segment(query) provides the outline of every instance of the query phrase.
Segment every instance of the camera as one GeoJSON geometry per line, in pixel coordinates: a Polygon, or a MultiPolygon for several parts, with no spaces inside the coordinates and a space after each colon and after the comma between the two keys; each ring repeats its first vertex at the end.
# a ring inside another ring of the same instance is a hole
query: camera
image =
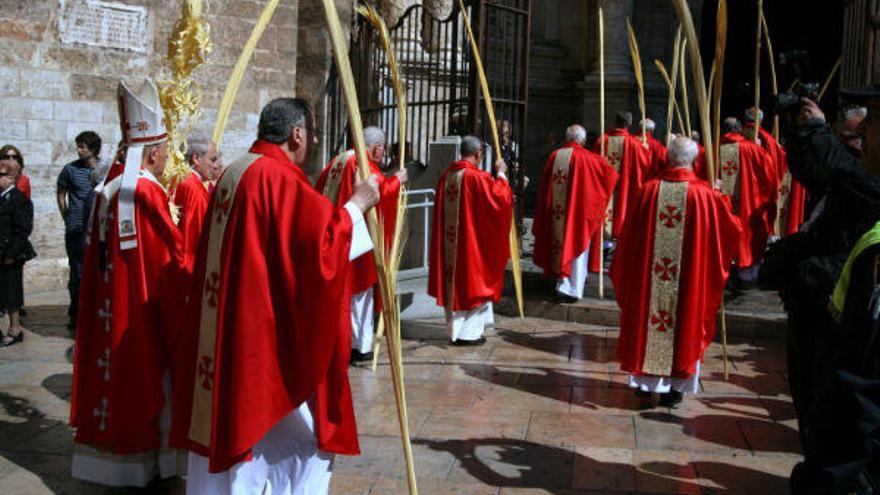
{"type": "Polygon", "coordinates": [[[782,70],[787,75],[795,82],[790,90],[777,95],[775,103],[776,110],[778,114],[793,113],[799,111],[802,106],[801,102],[802,98],[817,99],[819,84],[815,82],[804,82],[813,80],[812,61],[808,52],[801,49],[794,49],[779,53],[779,63],[782,70]]]}
{"type": "Polygon", "coordinates": [[[782,113],[795,112],[800,110],[802,104],[801,102],[802,98],[806,98],[816,100],[818,95],[819,88],[819,84],[814,82],[808,83],[797,82],[791,91],[777,95],[775,106],[778,113],[782,113]]]}

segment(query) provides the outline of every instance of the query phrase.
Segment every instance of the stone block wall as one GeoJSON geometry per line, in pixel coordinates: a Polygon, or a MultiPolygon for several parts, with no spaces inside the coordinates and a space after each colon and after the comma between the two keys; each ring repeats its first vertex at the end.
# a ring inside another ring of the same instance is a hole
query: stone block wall
{"type": "MultiPolygon", "coordinates": [[[[64,16],[87,5],[87,0],[1,0],[0,6],[0,144],[11,143],[21,148],[25,159],[25,171],[31,178],[35,211],[35,229],[31,238],[39,256],[26,267],[26,291],[31,294],[66,288],[67,264],[63,240],[64,227],[56,206],[55,183],[62,166],[77,157],[73,138],[83,130],[95,130],[105,142],[101,156],[111,156],[120,137],[115,89],[120,78],[137,87],[146,75],[157,81],[168,74],[164,62],[168,37],[179,16],[180,0],[110,0],[110,3],[146,8],[146,50],[136,51],[61,41],[64,16]]],[[[312,0],[282,0],[261,40],[238,93],[221,148],[227,162],[245,149],[254,140],[260,107],[276,96],[300,94],[312,98],[321,95],[330,61],[319,2],[312,0]],[[307,61],[308,76],[301,76],[297,69],[299,60],[307,61]],[[300,27],[301,16],[309,21],[300,27]]],[[[203,86],[203,112],[196,130],[210,134],[229,75],[266,1],[260,0],[210,0],[209,16],[214,50],[207,65],[197,71],[197,79],[203,86]]],[[[340,14],[347,26],[352,10],[350,0],[338,0],[340,14]]]]}

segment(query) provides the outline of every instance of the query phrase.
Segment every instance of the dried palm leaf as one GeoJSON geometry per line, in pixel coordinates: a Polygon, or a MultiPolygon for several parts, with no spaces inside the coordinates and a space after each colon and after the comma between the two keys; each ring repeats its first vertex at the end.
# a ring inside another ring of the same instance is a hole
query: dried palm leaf
{"type": "Polygon", "coordinates": [[[629,49],[638,90],[638,98],[641,115],[642,139],[642,144],[647,144],[646,125],[646,110],[644,88],[644,81],[641,61],[637,38],[633,29],[630,19],[627,17],[627,28],[629,45],[629,49]]]}
{"type": "MultiPolygon", "coordinates": [[[[322,0],[326,22],[347,110],[359,171],[363,179],[367,179],[371,173],[368,161],[358,100],[346,42],[335,4],[333,0],[322,0]]],[[[394,292],[395,278],[386,259],[383,225],[374,208],[367,212],[368,225],[373,242],[376,247],[373,251],[378,273],[378,278],[383,305],[382,317],[390,335],[399,334],[400,321],[399,316],[398,301],[394,292]]],[[[400,355],[400,349],[395,349],[388,354],[391,359],[391,369],[406,467],[408,484],[410,494],[418,494],[407,417],[402,361],[396,358],[400,355]]]]}

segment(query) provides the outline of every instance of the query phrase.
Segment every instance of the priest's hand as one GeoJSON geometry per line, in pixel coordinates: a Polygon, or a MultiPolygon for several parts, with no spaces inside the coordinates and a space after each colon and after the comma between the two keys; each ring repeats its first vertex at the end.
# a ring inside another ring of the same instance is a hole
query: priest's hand
{"type": "Polygon", "coordinates": [[[802,125],[810,120],[819,120],[824,123],[825,121],[825,116],[823,112],[816,102],[807,98],[801,98],[802,105],[801,110],[798,116],[798,124],[802,125]]]}
{"type": "Polygon", "coordinates": [[[408,173],[406,168],[403,168],[394,173],[394,177],[398,178],[399,181],[402,187],[404,185],[408,182],[408,173]]]}
{"type": "Polygon", "coordinates": [[[495,162],[495,166],[496,172],[498,175],[502,175],[506,177],[508,167],[506,163],[503,159],[500,159],[495,162]]]}
{"type": "Polygon", "coordinates": [[[355,189],[350,201],[354,203],[362,212],[366,212],[370,208],[378,203],[380,196],[377,177],[371,173],[369,178],[365,180],[361,179],[360,174],[356,174],[355,189]]]}

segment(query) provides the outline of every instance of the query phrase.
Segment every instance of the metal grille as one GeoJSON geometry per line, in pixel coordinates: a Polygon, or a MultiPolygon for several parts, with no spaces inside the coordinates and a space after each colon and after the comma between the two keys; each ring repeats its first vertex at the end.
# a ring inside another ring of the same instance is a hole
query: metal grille
{"type": "Polygon", "coordinates": [[[858,86],[880,81],[880,39],[877,35],[880,17],[880,0],[848,0],[844,8],[844,32],[842,46],[843,61],[841,68],[841,87],[858,86]]]}
{"type": "MultiPolygon", "coordinates": [[[[488,139],[488,120],[482,118],[483,106],[462,17],[456,6],[447,19],[436,19],[420,5],[414,5],[407,10],[389,30],[395,45],[407,95],[408,113],[407,143],[411,158],[426,163],[429,141],[454,133],[477,132],[488,139]]],[[[496,108],[496,119],[510,122],[512,136],[517,143],[525,143],[525,125],[528,89],[529,0],[480,0],[465,2],[479,43],[496,108]]],[[[381,126],[388,135],[390,152],[397,139],[397,110],[387,62],[377,34],[367,22],[359,17],[352,31],[350,53],[364,124],[381,126]]],[[[332,70],[326,93],[327,120],[325,124],[324,163],[347,145],[347,116],[336,74],[332,70]]]]}
{"type": "MultiPolygon", "coordinates": [[[[429,141],[448,135],[457,112],[465,113],[469,99],[468,73],[470,68],[466,35],[462,36],[463,23],[457,9],[447,19],[436,19],[419,4],[408,9],[389,30],[394,42],[407,96],[407,147],[412,159],[426,162],[429,141]]],[[[350,52],[351,61],[356,80],[364,125],[377,125],[386,131],[389,142],[388,150],[394,152],[398,134],[397,107],[389,68],[378,35],[367,22],[359,17],[352,32],[350,52]]],[[[331,73],[327,94],[328,114],[325,144],[325,162],[347,145],[347,114],[335,73],[331,73]]]]}

